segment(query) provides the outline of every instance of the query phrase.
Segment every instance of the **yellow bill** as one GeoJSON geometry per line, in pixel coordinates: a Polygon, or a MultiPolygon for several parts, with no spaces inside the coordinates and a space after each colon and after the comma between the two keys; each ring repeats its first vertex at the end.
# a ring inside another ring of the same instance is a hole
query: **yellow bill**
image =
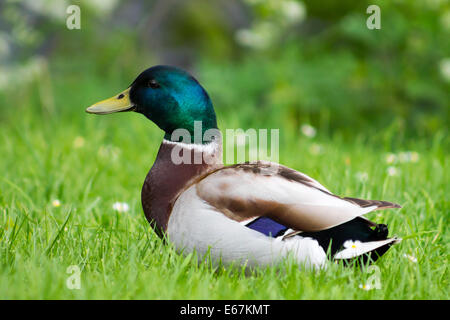
{"type": "Polygon", "coordinates": [[[108,99],[103,100],[92,105],[86,109],[86,112],[94,114],[108,114],[116,112],[130,111],[134,110],[134,105],[131,103],[129,95],[130,87],[124,91],[108,99]]]}

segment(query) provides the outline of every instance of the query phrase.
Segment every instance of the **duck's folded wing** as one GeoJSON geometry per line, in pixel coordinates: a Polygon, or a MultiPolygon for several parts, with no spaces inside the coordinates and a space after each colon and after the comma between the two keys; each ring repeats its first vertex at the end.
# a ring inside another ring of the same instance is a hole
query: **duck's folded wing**
{"type": "Polygon", "coordinates": [[[236,165],[222,168],[214,171],[196,182],[196,189],[199,197],[230,218],[240,222],[263,216],[268,217],[294,230],[309,231],[317,231],[327,229],[346,222],[374,210],[381,208],[401,207],[391,202],[372,200],[365,200],[353,198],[344,198],[334,195],[319,183],[306,175],[283,166],[267,162],[256,162],[236,165]]]}

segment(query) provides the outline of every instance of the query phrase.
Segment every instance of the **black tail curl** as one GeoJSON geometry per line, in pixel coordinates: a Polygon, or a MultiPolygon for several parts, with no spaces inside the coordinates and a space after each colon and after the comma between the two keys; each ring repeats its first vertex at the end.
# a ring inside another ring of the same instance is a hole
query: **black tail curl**
{"type": "MultiPolygon", "coordinates": [[[[303,237],[310,237],[318,241],[319,244],[327,253],[329,249],[332,258],[338,251],[343,249],[344,244],[347,240],[366,242],[384,240],[388,238],[388,227],[384,224],[377,224],[375,228],[371,228],[371,223],[363,218],[357,217],[357,218],[335,227],[317,232],[303,232],[299,235],[303,237]]],[[[374,261],[382,255],[389,249],[390,245],[385,245],[363,256],[363,259],[367,260],[369,258],[374,261]]]]}

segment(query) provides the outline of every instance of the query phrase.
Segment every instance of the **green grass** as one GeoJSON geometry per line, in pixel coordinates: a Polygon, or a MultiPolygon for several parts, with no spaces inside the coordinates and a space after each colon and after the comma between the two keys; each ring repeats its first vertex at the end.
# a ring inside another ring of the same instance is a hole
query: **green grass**
{"type": "MultiPolygon", "coordinates": [[[[403,205],[401,210],[380,211],[367,215],[370,219],[388,224],[391,233],[406,239],[394,247],[376,263],[380,271],[381,289],[365,291],[358,287],[372,275],[356,267],[350,268],[330,263],[326,271],[299,271],[293,262],[245,274],[241,269],[214,268],[207,262],[197,264],[192,256],[182,257],[170,246],[164,245],[151,229],[144,217],[140,202],[140,190],[145,176],[152,164],[163,135],[157,127],[139,115],[130,113],[100,117],[85,114],[84,109],[88,104],[118,92],[121,87],[106,87],[98,80],[62,83],[54,82],[54,108],[45,109],[42,97],[31,89],[11,99],[6,94],[0,97],[2,114],[0,118],[0,299],[409,299],[449,299],[448,249],[449,237],[448,138],[440,131],[431,139],[411,139],[398,143],[395,130],[387,128],[369,133],[357,133],[348,140],[336,133],[308,139],[297,130],[284,129],[284,119],[273,118],[271,124],[254,121],[256,129],[269,125],[280,130],[280,162],[310,175],[339,195],[394,201],[403,205]],[[420,159],[416,162],[386,164],[386,152],[417,151],[420,159]],[[77,265],[81,270],[81,290],[67,289],[67,267],[77,265]],[[117,201],[128,202],[130,210],[124,213],[115,212],[111,206],[117,201]],[[387,174],[388,166],[395,166],[398,174],[392,177],[387,174]],[[61,207],[52,206],[53,199],[60,199],[61,207]],[[417,263],[408,259],[404,255],[415,256],[417,263]]],[[[221,129],[243,127],[239,122],[239,116],[217,106],[221,129]]]]}

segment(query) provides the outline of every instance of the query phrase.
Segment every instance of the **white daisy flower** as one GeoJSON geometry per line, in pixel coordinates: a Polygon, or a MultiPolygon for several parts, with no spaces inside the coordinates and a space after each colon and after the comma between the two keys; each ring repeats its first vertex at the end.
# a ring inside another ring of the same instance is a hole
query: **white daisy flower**
{"type": "Polygon", "coordinates": [[[385,159],[387,164],[392,164],[396,162],[397,161],[397,157],[396,155],[392,153],[389,153],[387,154],[385,159]]]}
{"type": "Polygon", "coordinates": [[[345,241],[343,245],[345,247],[343,248],[349,249],[353,249],[358,250],[356,249],[360,248],[361,242],[357,240],[358,241],[348,240],[346,241],[345,241]]]}
{"type": "Polygon", "coordinates": [[[387,172],[389,176],[394,176],[398,175],[398,170],[397,168],[393,166],[389,166],[387,169],[387,172]]]}
{"type": "Polygon", "coordinates": [[[344,250],[341,251],[336,254],[335,258],[340,259],[345,258],[345,259],[357,256],[361,251],[362,249],[362,243],[359,241],[348,240],[344,242],[343,247],[344,245],[344,250]]]}
{"type": "Polygon", "coordinates": [[[315,128],[312,126],[308,124],[303,124],[300,129],[301,129],[301,131],[306,137],[311,138],[315,137],[317,132],[315,128]]]}
{"type": "Polygon", "coordinates": [[[408,259],[409,260],[414,263],[417,263],[417,258],[412,255],[410,255],[404,254],[403,257],[408,259]]]}
{"type": "Polygon", "coordinates": [[[373,289],[373,287],[369,284],[360,284],[359,287],[361,289],[368,291],[373,289]]]}
{"type": "Polygon", "coordinates": [[[123,202],[115,202],[113,205],[113,210],[117,211],[118,212],[127,212],[129,209],[129,205],[127,203],[123,202]]]}
{"type": "Polygon", "coordinates": [[[53,207],[60,207],[61,205],[61,204],[60,200],[56,199],[54,199],[51,204],[52,204],[53,207]]]}

